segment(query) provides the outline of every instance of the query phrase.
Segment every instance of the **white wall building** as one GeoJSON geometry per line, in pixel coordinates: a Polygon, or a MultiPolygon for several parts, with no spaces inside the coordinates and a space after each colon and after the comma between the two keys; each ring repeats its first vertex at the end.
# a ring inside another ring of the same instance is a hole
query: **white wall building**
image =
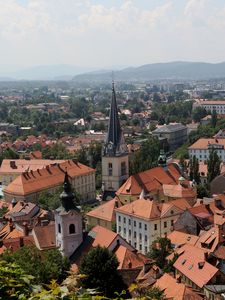
{"type": "Polygon", "coordinates": [[[212,101],[204,100],[199,100],[194,103],[193,108],[200,107],[205,108],[206,110],[211,112],[216,111],[217,114],[221,115],[225,115],[225,100],[215,101],[217,100],[210,100],[212,101]]]}
{"type": "MultiPolygon", "coordinates": [[[[183,211],[179,206],[174,204],[177,202],[178,203],[183,200],[177,200],[165,203],[158,203],[153,200],[146,199],[140,199],[116,209],[116,216],[117,232],[128,242],[135,248],[144,254],[148,252],[153,241],[159,237],[163,237],[167,234],[171,232],[174,223],[178,217],[183,211]]],[[[186,203],[188,208],[190,206],[186,203]]]]}
{"type": "Polygon", "coordinates": [[[194,155],[199,161],[207,161],[209,158],[210,153],[213,149],[216,150],[219,157],[224,163],[225,159],[225,139],[219,139],[209,138],[211,139],[206,138],[202,138],[198,140],[188,148],[189,156],[191,158],[193,158],[194,155]]]}

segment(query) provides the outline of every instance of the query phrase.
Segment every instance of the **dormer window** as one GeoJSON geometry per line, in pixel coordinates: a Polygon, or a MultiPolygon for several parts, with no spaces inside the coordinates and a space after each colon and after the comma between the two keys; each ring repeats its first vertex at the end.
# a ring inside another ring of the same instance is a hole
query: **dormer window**
{"type": "Polygon", "coordinates": [[[69,227],[69,234],[75,234],[75,225],[74,224],[70,224],[69,227]]]}

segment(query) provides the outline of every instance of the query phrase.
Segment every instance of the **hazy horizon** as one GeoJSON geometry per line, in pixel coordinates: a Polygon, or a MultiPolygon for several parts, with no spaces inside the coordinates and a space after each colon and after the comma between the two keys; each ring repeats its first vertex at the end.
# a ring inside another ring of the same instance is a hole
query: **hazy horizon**
{"type": "Polygon", "coordinates": [[[29,67],[50,65],[68,65],[94,69],[104,69],[113,66],[120,66],[124,68],[128,66],[138,66],[146,64],[179,61],[190,61],[216,63],[225,61],[225,42],[223,38],[225,31],[225,5],[224,0],[112,0],[0,0],[0,64],[1,74],[29,68],[29,67]]]}

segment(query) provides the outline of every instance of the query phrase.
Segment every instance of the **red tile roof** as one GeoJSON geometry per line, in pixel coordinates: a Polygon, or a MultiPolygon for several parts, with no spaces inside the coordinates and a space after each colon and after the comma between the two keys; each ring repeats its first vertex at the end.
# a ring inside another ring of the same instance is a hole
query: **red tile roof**
{"type": "Polygon", "coordinates": [[[205,261],[205,251],[196,247],[192,246],[189,245],[188,249],[185,250],[183,254],[180,255],[174,264],[175,269],[176,269],[189,279],[199,287],[201,288],[211,280],[219,270],[215,267],[205,261]]]}
{"type": "Polygon", "coordinates": [[[188,149],[192,150],[193,149],[208,149],[208,147],[210,144],[217,145],[221,145],[225,146],[225,139],[221,139],[207,138],[201,138],[198,140],[189,147],[188,149]]]}
{"type": "Polygon", "coordinates": [[[97,207],[90,211],[85,215],[92,217],[93,217],[111,222],[114,221],[115,221],[115,215],[114,208],[116,207],[116,203],[119,203],[119,200],[118,200],[115,198],[97,207]]]}
{"type": "Polygon", "coordinates": [[[56,247],[55,232],[55,223],[53,222],[49,224],[44,226],[37,226],[33,228],[32,235],[33,233],[35,243],[38,248],[42,250],[54,248],[56,247]]]}
{"type": "Polygon", "coordinates": [[[63,183],[65,175],[65,171],[67,171],[70,178],[75,178],[73,177],[89,174],[96,171],[95,170],[78,162],[71,160],[69,160],[59,164],[55,164],[40,170],[28,172],[23,174],[19,176],[4,189],[4,193],[16,195],[24,195],[44,190],[53,187],[60,185],[63,183]]]}
{"type": "Polygon", "coordinates": [[[163,290],[166,297],[166,299],[181,300],[190,299],[194,299],[199,300],[203,298],[194,292],[189,288],[184,285],[186,284],[181,283],[177,283],[176,279],[174,278],[170,275],[166,273],[161,277],[161,278],[157,280],[154,286],[158,287],[162,290],[163,290]]]}

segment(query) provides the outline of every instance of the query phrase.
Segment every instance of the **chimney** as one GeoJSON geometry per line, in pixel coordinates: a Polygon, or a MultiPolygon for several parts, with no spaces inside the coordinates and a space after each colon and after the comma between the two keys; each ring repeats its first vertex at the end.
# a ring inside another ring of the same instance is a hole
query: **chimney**
{"type": "Polygon", "coordinates": [[[24,245],[24,242],[23,237],[20,237],[19,240],[19,245],[21,249],[24,245]]]}
{"type": "Polygon", "coordinates": [[[132,262],[130,260],[128,263],[128,268],[131,269],[132,267],[132,262]]]}
{"type": "Polygon", "coordinates": [[[9,221],[9,228],[10,232],[12,232],[14,228],[14,224],[11,218],[9,221]]]}
{"type": "Polygon", "coordinates": [[[204,255],[204,260],[207,261],[208,259],[208,252],[205,252],[204,255]]]}
{"type": "Polygon", "coordinates": [[[198,264],[198,268],[201,269],[204,267],[205,262],[203,261],[204,262],[199,262],[198,264]]]}
{"type": "Polygon", "coordinates": [[[12,160],[11,162],[10,160],[10,167],[13,169],[17,169],[16,162],[12,160]]]}
{"type": "Polygon", "coordinates": [[[24,231],[24,236],[28,236],[29,234],[29,230],[27,221],[26,223],[25,221],[23,225],[24,225],[23,233],[24,231]]]}
{"type": "Polygon", "coordinates": [[[176,281],[177,283],[181,283],[181,276],[179,275],[176,276],[176,281]]]}

